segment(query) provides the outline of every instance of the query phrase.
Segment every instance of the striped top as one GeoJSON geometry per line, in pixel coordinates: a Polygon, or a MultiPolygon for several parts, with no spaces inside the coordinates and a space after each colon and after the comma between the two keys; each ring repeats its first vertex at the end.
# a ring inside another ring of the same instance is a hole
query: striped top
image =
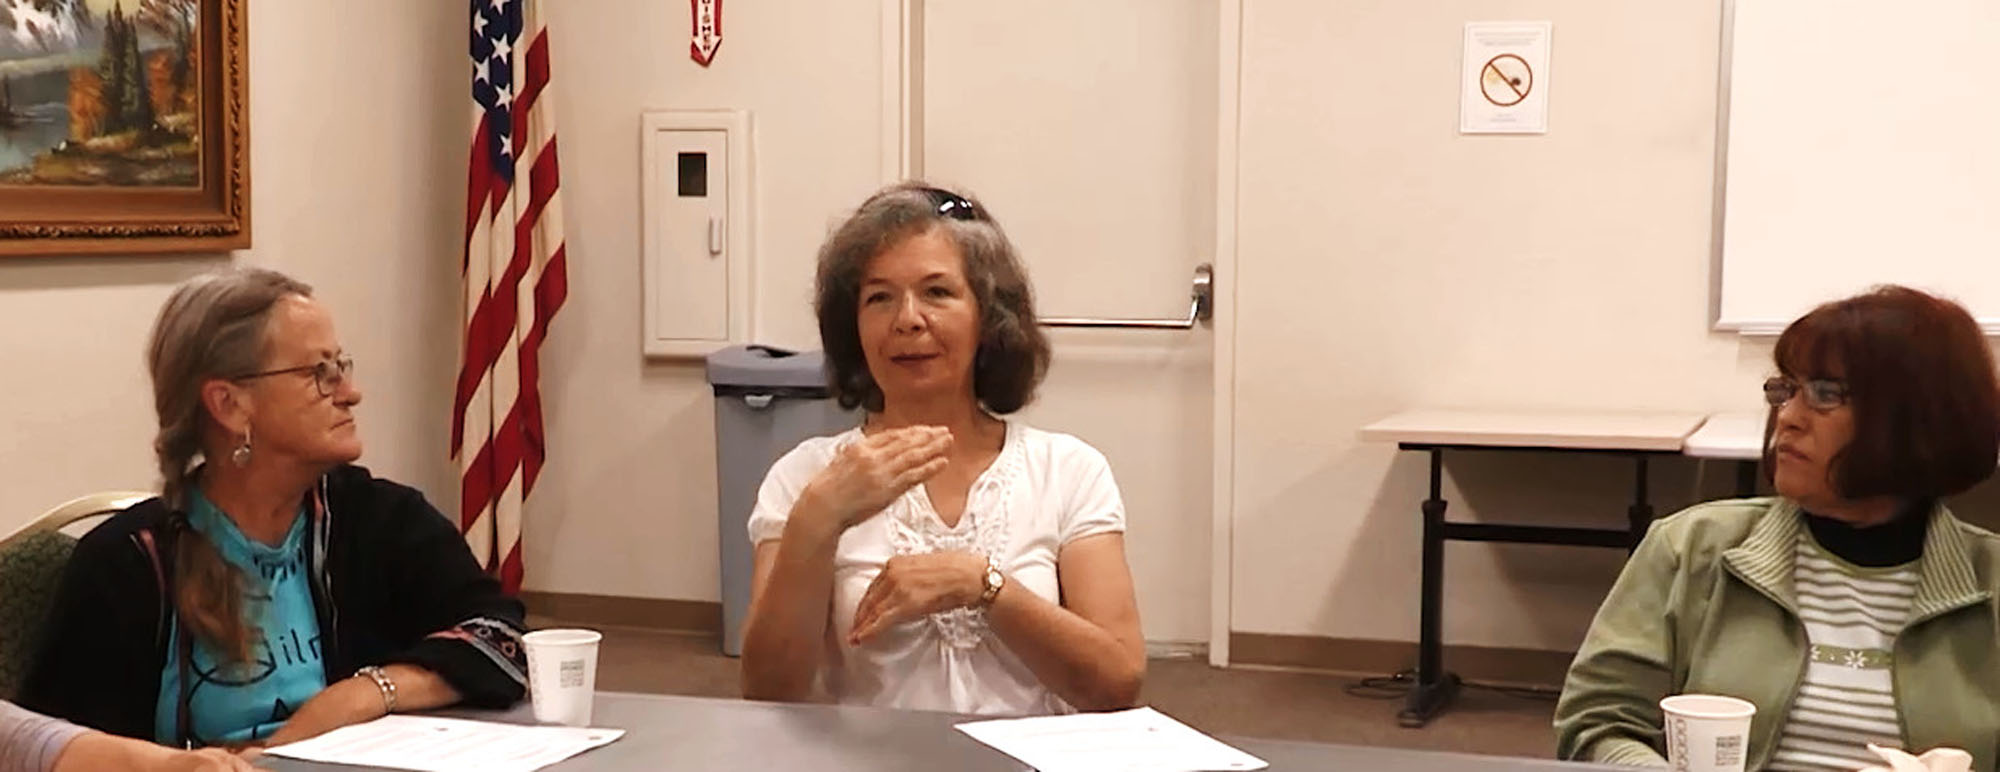
{"type": "Polygon", "coordinates": [[[45,772],[53,768],[57,759],[70,742],[89,730],[59,720],[43,717],[0,700],[0,772],[45,772]]]}
{"type": "Polygon", "coordinates": [[[1870,743],[1897,748],[1904,746],[1891,669],[1894,640],[1910,617],[1919,581],[1918,561],[1886,568],[1864,568],[1841,560],[1823,550],[1806,531],[1800,531],[1793,577],[1800,615],[1808,635],[1810,650],[1806,670],[1768,770],[1851,771],[1882,762],[1865,747],[1870,743]]]}

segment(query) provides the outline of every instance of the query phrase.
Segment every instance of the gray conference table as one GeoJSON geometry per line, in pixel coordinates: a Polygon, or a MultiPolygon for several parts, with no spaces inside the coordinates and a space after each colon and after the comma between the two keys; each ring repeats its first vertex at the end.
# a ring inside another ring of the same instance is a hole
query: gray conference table
{"type": "MultiPolygon", "coordinates": [[[[951,728],[966,716],[839,706],[778,704],[704,698],[602,692],[596,699],[592,725],[628,730],[622,739],[547,769],[554,770],[794,770],[874,772],[957,770],[968,772],[1019,772],[1026,767],[951,728]]],[[[1269,762],[1272,770],[1350,770],[1372,772],[1576,772],[1617,768],[1539,760],[1223,737],[1224,741],[1269,762]]],[[[266,757],[258,765],[271,770],[352,770],[357,768],[266,757]]],[[[526,705],[504,713],[447,711],[443,715],[526,723],[532,719],[526,705]]]]}

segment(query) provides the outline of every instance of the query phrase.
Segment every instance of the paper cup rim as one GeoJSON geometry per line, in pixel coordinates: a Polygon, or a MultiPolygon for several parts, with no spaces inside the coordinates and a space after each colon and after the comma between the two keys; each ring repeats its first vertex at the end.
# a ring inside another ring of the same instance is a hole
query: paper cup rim
{"type": "Polygon", "coordinates": [[[599,643],[602,639],[602,632],[578,628],[553,628],[528,632],[521,638],[525,644],[532,645],[573,646],[599,643]]]}
{"type": "Polygon", "coordinates": [[[1693,694],[1671,695],[1660,700],[1659,705],[1665,713],[1693,719],[1742,719],[1754,717],[1757,708],[1754,704],[1742,699],[1723,695],[1693,694]],[[1696,702],[1707,703],[1703,708],[1675,707],[1675,703],[1696,702]]]}

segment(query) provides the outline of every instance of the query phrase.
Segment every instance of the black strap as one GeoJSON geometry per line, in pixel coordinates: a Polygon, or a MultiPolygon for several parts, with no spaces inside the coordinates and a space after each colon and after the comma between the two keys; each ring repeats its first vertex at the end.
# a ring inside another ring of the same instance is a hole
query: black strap
{"type": "MultiPolygon", "coordinates": [[[[151,529],[138,531],[137,538],[152,567],[160,594],[161,628],[175,630],[175,650],[178,691],[177,700],[176,733],[172,743],[187,748],[194,748],[190,728],[192,687],[188,673],[192,645],[187,633],[173,619],[178,610],[172,600],[166,573],[155,535],[151,529]]],[[[185,521],[173,520],[172,524],[177,525],[185,521]]]]}
{"type": "Polygon", "coordinates": [[[156,629],[156,643],[164,644],[172,609],[165,572],[152,529],[144,529],[136,533],[136,539],[143,553],[148,557],[155,576],[159,597],[159,623],[156,629]]]}
{"type": "Polygon", "coordinates": [[[177,625],[177,654],[178,688],[175,743],[192,750],[195,746],[191,727],[191,705],[192,685],[190,675],[190,667],[192,643],[186,629],[177,625]]]}

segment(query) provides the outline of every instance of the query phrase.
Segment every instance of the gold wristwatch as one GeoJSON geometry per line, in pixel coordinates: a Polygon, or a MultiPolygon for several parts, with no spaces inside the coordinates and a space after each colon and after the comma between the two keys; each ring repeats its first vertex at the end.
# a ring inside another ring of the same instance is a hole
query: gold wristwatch
{"type": "Polygon", "coordinates": [[[1002,571],[996,558],[988,554],[983,590],[980,596],[978,604],[980,608],[985,608],[990,606],[1006,584],[1007,578],[1002,571]]]}

